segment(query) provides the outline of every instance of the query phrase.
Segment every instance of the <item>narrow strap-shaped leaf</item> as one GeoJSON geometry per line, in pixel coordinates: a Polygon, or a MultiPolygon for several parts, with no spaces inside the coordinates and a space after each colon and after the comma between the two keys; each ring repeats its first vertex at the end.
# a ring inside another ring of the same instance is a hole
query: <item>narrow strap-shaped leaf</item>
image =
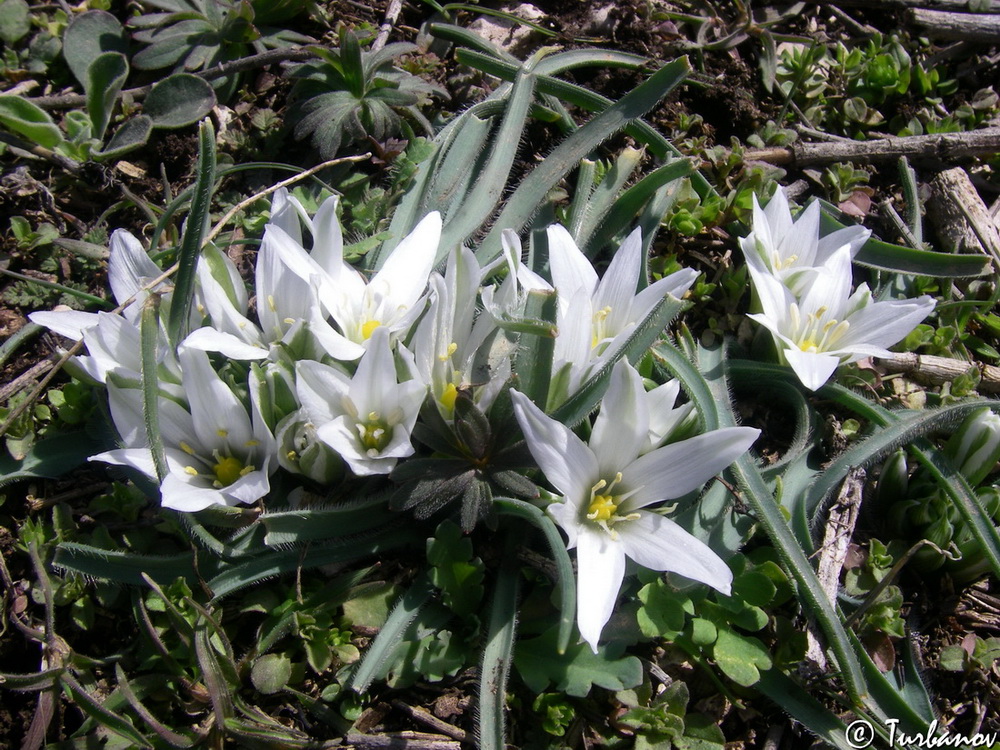
{"type": "Polygon", "coordinates": [[[509,533],[506,545],[506,553],[497,577],[480,673],[478,710],[479,750],[505,750],[505,727],[506,687],[513,656],[517,622],[517,609],[520,575],[514,550],[516,539],[514,533],[509,533]]]}
{"type": "Polygon", "coordinates": [[[24,674],[0,673],[0,688],[22,691],[37,691],[49,689],[59,684],[60,678],[66,670],[63,666],[42,671],[36,673],[24,674]]]}
{"type": "MultiPolygon", "coordinates": [[[[586,243],[588,257],[594,257],[599,250],[609,244],[616,235],[623,234],[634,222],[636,216],[647,202],[651,200],[657,191],[675,181],[691,176],[695,172],[691,162],[685,159],[674,159],[646,175],[638,182],[616,197],[604,215],[598,215],[595,210],[595,218],[599,219],[595,224],[592,236],[580,239],[581,243],[586,243]]],[[[648,233],[644,233],[644,241],[649,240],[648,233]]],[[[661,214],[657,219],[663,219],[661,214]]]]}
{"type": "Polygon", "coordinates": [[[579,389],[564,402],[551,412],[553,418],[570,426],[574,426],[584,419],[595,407],[602,397],[612,370],[616,362],[625,357],[633,364],[639,360],[662,333],[671,320],[687,307],[687,303],[667,294],[658,302],[643,321],[636,325],[632,332],[619,346],[617,350],[608,353],[601,366],[579,389]]]}
{"type": "MultiPolygon", "coordinates": [[[[536,72],[538,80],[536,86],[539,93],[557,97],[586,111],[601,112],[613,104],[611,100],[584,87],[536,72]]],[[[654,157],[662,158],[683,156],[671,142],[646,122],[638,120],[624,126],[624,132],[646,147],[654,157]]],[[[458,49],[455,58],[460,62],[507,81],[513,80],[519,67],[467,49],[458,49]]],[[[701,197],[716,195],[716,191],[704,176],[696,172],[692,177],[692,186],[701,197]]]]}
{"type": "Polygon", "coordinates": [[[493,499],[499,514],[516,516],[527,520],[542,531],[551,550],[558,577],[558,584],[560,611],[557,651],[561,654],[565,653],[572,636],[576,612],[576,583],[572,564],[565,543],[552,519],[535,505],[518,499],[506,497],[498,497],[493,499]]]}
{"type": "Polygon", "coordinates": [[[420,575],[396,604],[376,637],[369,646],[363,659],[348,681],[347,687],[360,694],[364,694],[374,679],[380,675],[402,639],[404,633],[430,599],[433,592],[433,587],[427,575],[420,575]]]}
{"type": "Polygon", "coordinates": [[[90,578],[134,585],[144,585],[143,572],[161,584],[168,584],[180,576],[192,582],[197,580],[191,553],[184,553],[168,556],[143,555],[113,550],[107,550],[72,542],[65,542],[57,546],[52,564],[56,568],[81,574],[90,578]]]}
{"type": "Polygon", "coordinates": [[[585,196],[576,196],[584,199],[583,207],[584,211],[576,231],[570,230],[575,242],[589,258],[593,259],[603,246],[590,243],[591,235],[620,198],[623,190],[642,160],[643,151],[632,148],[625,148],[616,158],[611,168],[596,187],[590,192],[589,199],[585,196]]]}
{"type": "MultiPolygon", "coordinates": [[[[926,439],[919,438],[906,447],[929,472],[952,502],[971,532],[980,544],[982,550],[995,574],[1000,576],[1000,532],[990,519],[990,515],[983,506],[981,500],[949,460],[926,439]]],[[[836,384],[828,384],[819,391],[821,395],[832,399],[880,425],[887,425],[898,419],[898,415],[857,395],[848,389],[836,384]]],[[[944,421],[960,420],[971,411],[987,406],[995,411],[1000,411],[1000,401],[981,399],[945,407],[950,410],[944,421]]]]}
{"type": "MultiPolygon", "coordinates": [[[[912,274],[940,278],[964,278],[984,275],[990,271],[990,259],[985,256],[972,254],[967,255],[921,250],[893,244],[876,239],[869,239],[854,258],[854,262],[861,265],[897,273],[912,274]]],[[[844,226],[826,211],[821,211],[821,231],[828,233],[844,226]]],[[[823,204],[825,208],[830,204],[823,204]]]]}
{"type": "Polygon", "coordinates": [[[646,113],[685,78],[690,68],[687,58],[681,58],[662,67],[639,86],[627,94],[619,101],[593,117],[588,123],[570,135],[542,162],[529,173],[511,196],[477,254],[480,263],[488,262],[500,254],[500,231],[507,228],[518,231],[527,224],[538,209],[548,191],[596,147],[610,136],[646,113]]]}
{"type": "MultiPolygon", "coordinates": [[[[518,388],[535,403],[544,406],[551,381],[555,336],[548,332],[540,333],[523,333],[519,336],[517,351],[515,357],[514,370],[518,375],[518,388]]],[[[540,290],[532,290],[528,294],[524,313],[526,317],[550,323],[550,330],[554,331],[557,308],[557,293],[540,290]]]]}
{"type": "Polygon", "coordinates": [[[142,703],[133,690],[120,664],[115,663],[115,672],[119,690],[132,709],[162,740],[172,747],[177,748],[187,748],[193,746],[193,741],[189,738],[174,732],[159,721],[142,703]]]}
{"type": "Polygon", "coordinates": [[[222,724],[233,715],[233,707],[231,695],[231,687],[227,682],[225,673],[221,661],[221,656],[216,650],[211,638],[212,633],[205,617],[198,619],[194,640],[195,653],[205,685],[210,697],[217,723],[222,724]]]}
{"type": "Polygon", "coordinates": [[[313,546],[304,551],[297,549],[278,551],[268,551],[258,557],[237,563],[227,563],[218,574],[206,581],[216,600],[241,589],[266,579],[304,569],[337,563],[349,562],[381,554],[389,550],[404,546],[412,541],[412,537],[399,528],[370,538],[351,537],[326,546],[313,546]]]}
{"type": "Polygon", "coordinates": [[[199,147],[196,178],[189,211],[177,258],[178,271],[175,277],[167,328],[171,343],[175,348],[185,336],[189,325],[190,311],[194,294],[197,262],[207,227],[211,201],[215,184],[216,157],[215,150],[215,135],[210,120],[205,119],[199,127],[199,147]]]}
{"type": "Polygon", "coordinates": [[[140,317],[140,343],[143,416],[146,436],[158,480],[161,484],[169,472],[159,422],[159,388],[157,350],[159,331],[159,319],[158,315],[159,297],[154,294],[147,298],[143,305],[140,317]]]}
{"type": "Polygon", "coordinates": [[[129,741],[136,747],[145,748],[154,747],[129,721],[110,710],[95,699],[76,679],[72,674],[67,672],[61,678],[61,682],[77,706],[100,726],[117,734],[129,741]]]}
{"type": "Polygon", "coordinates": [[[753,686],[819,739],[838,750],[856,750],[846,739],[846,726],[843,721],[809,694],[805,688],[778,669],[771,669],[761,673],[760,680],[753,686]]]}
{"type": "Polygon", "coordinates": [[[398,516],[388,510],[388,495],[380,494],[373,497],[325,508],[317,508],[267,513],[260,520],[266,530],[265,545],[276,547],[355,535],[398,520],[398,516]]]}
{"type": "Polygon", "coordinates": [[[461,197],[461,210],[448,211],[448,220],[443,228],[437,261],[439,262],[477,230],[494,212],[502,197],[517,154],[530,106],[534,100],[535,77],[532,71],[538,55],[525,64],[514,82],[507,100],[507,108],[492,144],[489,158],[468,194],[461,197]]]}
{"type": "Polygon", "coordinates": [[[590,212],[590,202],[595,184],[597,168],[597,162],[589,159],[585,159],[580,162],[577,172],[577,176],[572,201],[566,215],[565,226],[579,246],[581,242],[580,237],[590,212]]]}

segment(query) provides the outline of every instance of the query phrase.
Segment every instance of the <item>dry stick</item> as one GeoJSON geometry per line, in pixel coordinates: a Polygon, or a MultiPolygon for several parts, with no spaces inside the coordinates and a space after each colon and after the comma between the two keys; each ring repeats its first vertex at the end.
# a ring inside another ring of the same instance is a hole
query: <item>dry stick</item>
{"type": "Polygon", "coordinates": [[[1000,41],[1000,15],[975,13],[962,13],[914,8],[907,13],[910,22],[922,27],[927,36],[935,37],[941,39],[993,43],[1000,41]]]}
{"type": "MultiPolygon", "coordinates": [[[[823,3],[827,5],[845,7],[880,7],[884,9],[891,8],[933,8],[958,11],[968,10],[970,0],[833,0],[823,3]]],[[[1000,13],[1000,2],[994,0],[986,13],[1000,13]]]]}
{"type": "MultiPolygon", "coordinates": [[[[860,510],[866,473],[863,468],[857,467],[850,471],[844,481],[837,500],[830,510],[817,568],[817,574],[823,589],[831,603],[836,606],[841,571],[845,562],[860,510]]],[[[827,667],[827,660],[822,646],[817,636],[815,626],[811,624],[807,630],[807,648],[806,659],[823,672],[827,667]]]]}
{"type": "MultiPolygon", "coordinates": [[[[217,236],[228,221],[240,210],[283,187],[296,183],[328,167],[344,163],[362,161],[371,157],[370,152],[360,155],[335,159],[324,162],[294,176],[280,182],[256,194],[234,206],[213,228],[204,239],[203,245],[208,243],[217,236]]],[[[6,434],[17,418],[33,404],[68,360],[80,352],[83,346],[83,339],[80,339],[57,360],[52,368],[24,401],[15,408],[0,427],[0,437],[6,434]]],[[[152,290],[171,276],[180,266],[175,263],[158,277],[149,282],[138,291],[113,310],[111,314],[118,314],[134,302],[140,293],[152,290]]]]}
{"type": "Polygon", "coordinates": [[[393,26],[398,18],[402,9],[402,4],[401,0],[389,0],[384,22],[382,24],[376,37],[371,46],[371,51],[376,52],[380,50],[386,45],[393,26]]]}
{"type": "Polygon", "coordinates": [[[890,356],[877,358],[876,362],[889,370],[905,374],[916,380],[933,385],[941,385],[969,372],[970,368],[977,368],[981,377],[977,388],[980,392],[993,393],[1000,392],[1000,367],[931,355],[920,355],[912,353],[891,353],[890,356]]]}
{"type": "Polygon", "coordinates": [[[368,735],[356,733],[347,734],[346,740],[348,745],[366,750],[460,750],[461,746],[459,742],[437,735],[407,731],[376,735],[368,735]]]}
{"type": "Polygon", "coordinates": [[[391,702],[392,706],[406,713],[413,719],[455,740],[462,742],[470,741],[465,731],[441,719],[422,708],[410,705],[400,700],[396,699],[391,702]]]}
{"type": "MultiPolygon", "coordinates": [[[[281,62],[308,60],[316,55],[311,47],[296,47],[288,49],[276,49],[221,64],[194,74],[206,80],[212,80],[248,70],[281,62]]],[[[65,109],[86,105],[86,96],[77,94],[56,95],[27,98],[31,103],[45,109],[65,109]]],[[[121,92],[121,96],[127,96],[136,101],[144,99],[152,88],[152,84],[127,90],[121,92]]]]}
{"type": "Polygon", "coordinates": [[[762,161],[778,165],[804,165],[845,161],[875,161],[896,160],[900,157],[934,159],[947,162],[964,157],[986,156],[1000,153],[1000,128],[993,127],[968,132],[898,137],[894,136],[866,141],[840,141],[817,143],[796,143],[789,147],[777,147],[747,150],[744,154],[744,161],[762,161]]]}

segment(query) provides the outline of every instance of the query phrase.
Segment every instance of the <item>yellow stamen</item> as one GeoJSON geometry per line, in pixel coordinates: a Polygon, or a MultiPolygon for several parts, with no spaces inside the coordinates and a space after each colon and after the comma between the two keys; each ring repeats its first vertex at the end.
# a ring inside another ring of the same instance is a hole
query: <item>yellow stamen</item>
{"type": "Polygon", "coordinates": [[[180,449],[189,455],[194,455],[195,451],[188,443],[181,441],[179,444],[180,449]]]}
{"type": "Polygon", "coordinates": [[[185,474],[186,473],[192,476],[196,476],[198,475],[198,471],[192,466],[188,466],[184,467],[185,474]]]}
{"type": "Polygon", "coordinates": [[[364,340],[368,340],[377,328],[382,325],[380,321],[376,320],[369,320],[362,325],[361,330],[362,337],[364,340]]]}
{"type": "Polygon", "coordinates": [[[225,438],[229,435],[229,431],[223,428],[220,428],[216,430],[217,434],[220,438],[225,438]]]}
{"type": "Polygon", "coordinates": [[[449,383],[440,397],[439,401],[449,412],[454,410],[456,399],[457,401],[458,389],[453,383],[449,383]]]}
{"type": "Polygon", "coordinates": [[[614,502],[614,497],[610,495],[595,495],[588,509],[587,518],[590,520],[602,521],[606,522],[612,519],[618,507],[614,502]]]}

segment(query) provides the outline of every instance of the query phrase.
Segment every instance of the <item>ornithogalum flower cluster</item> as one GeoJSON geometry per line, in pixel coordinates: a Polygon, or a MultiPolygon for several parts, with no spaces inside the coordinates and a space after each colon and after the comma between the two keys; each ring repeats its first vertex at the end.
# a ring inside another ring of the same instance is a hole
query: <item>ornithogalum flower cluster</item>
{"type": "Polygon", "coordinates": [[[766,208],[762,210],[754,196],[753,230],[741,243],[761,312],[749,315],[771,333],[783,362],[792,368],[804,386],[815,391],[828,381],[838,366],[872,356],[887,356],[889,347],[899,342],[934,310],[934,300],[926,295],[919,298],[876,301],[865,282],[853,290],[852,260],[871,233],[860,227],[848,227],[819,238],[819,204],[814,202],[793,220],[786,197],[780,186],[766,208]]]}
{"type": "Polygon", "coordinates": [[[226,253],[209,244],[198,258],[193,302],[183,337],[170,333],[154,310],[170,310],[175,292],[168,284],[151,284],[161,272],[134,236],[119,230],[112,237],[108,267],[116,301],[137,300],[120,313],[37,312],[33,319],[70,338],[82,339],[89,354],[76,360],[78,374],[106,386],[119,444],[91,459],[131,469],[158,484],[161,506],[190,513],[218,506],[258,504],[277,509],[299,503],[306,493],[384,494],[391,509],[412,510],[418,519],[443,512],[452,498],[462,498],[461,522],[468,532],[482,519],[494,520],[493,491],[536,499],[542,494],[531,478],[557,489],[562,499],[546,507],[579,557],[579,632],[595,648],[620,592],[627,559],[656,571],[673,571],[728,593],[732,576],[722,558],[672,520],[664,503],[695,491],[749,447],[758,431],[741,427],[696,434],[698,419],[673,380],[647,389],[625,354],[637,360],[637,331],[647,336],[666,299],[683,297],[696,275],[685,269],[649,285],[643,277],[643,242],[638,230],[626,237],[601,278],[566,229],[557,225],[546,230],[547,272],[532,271],[522,261],[519,237],[503,232],[504,257],[484,269],[468,247],[441,248],[442,218],[435,212],[423,217],[376,270],[363,274],[346,261],[336,198],[325,200],[313,215],[284,190],[278,190],[260,242],[251,289],[226,253]],[[604,399],[587,443],[548,413],[577,397],[591,401],[574,407],[584,414],[600,402],[604,399]],[[540,404],[519,391],[547,371],[552,387],[534,389],[540,404]],[[531,378],[519,376],[514,364],[532,368],[531,378]]]}

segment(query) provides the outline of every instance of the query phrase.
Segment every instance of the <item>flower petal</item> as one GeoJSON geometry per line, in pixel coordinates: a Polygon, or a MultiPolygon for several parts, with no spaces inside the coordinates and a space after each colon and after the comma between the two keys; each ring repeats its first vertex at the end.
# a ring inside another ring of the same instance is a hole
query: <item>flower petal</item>
{"type": "Polygon", "coordinates": [[[577,581],[577,622],[582,637],[596,654],[601,633],[614,609],[625,571],[625,554],[621,543],[614,540],[605,531],[581,527],[577,543],[578,576],[577,581]]]}
{"type": "Polygon", "coordinates": [[[549,482],[567,498],[568,502],[578,508],[585,502],[589,502],[590,490],[599,478],[598,461],[590,448],[566,426],[546,415],[524,395],[515,390],[510,391],[516,418],[525,436],[529,450],[549,482]]]}
{"type": "Polygon", "coordinates": [[[841,363],[841,357],[832,354],[813,352],[805,352],[794,345],[783,350],[783,354],[786,360],[804,386],[813,391],[817,390],[827,382],[841,363]]]}
{"type": "Polygon", "coordinates": [[[698,488],[729,465],[749,448],[761,433],[758,429],[745,427],[731,427],[712,431],[681,441],[664,446],[642,456],[622,471],[623,477],[621,488],[623,493],[633,493],[622,503],[620,513],[628,513],[659,501],[681,497],[698,488]]]}
{"type": "Polygon", "coordinates": [[[600,411],[594,423],[590,444],[591,449],[598,459],[600,477],[610,478],[634,461],[647,441],[649,429],[649,414],[646,408],[646,395],[640,374],[623,358],[616,363],[612,371],[609,386],[602,401],[600,411]]]}
{"type": "Polygon", "coordinates": [[[653,513],[641,511],[638,519],[617,524],[615,529],[619,534],[625,554],[639,564],[651,570],[672,572],[709,585],[726,595],[730,593],[733,575],[726,563],[706,544],[692,535],[670,519],[653,513]]]}
{"type": "Polygon", "coordinates": [[[579,293],[591,299],[598,284],[597,274],[589,260],[583,255],[570,234],[563,226],[556,224],[547,228],[549,259],[549,266],[553,283],[561,298],[568,300],[579,293]]]}

